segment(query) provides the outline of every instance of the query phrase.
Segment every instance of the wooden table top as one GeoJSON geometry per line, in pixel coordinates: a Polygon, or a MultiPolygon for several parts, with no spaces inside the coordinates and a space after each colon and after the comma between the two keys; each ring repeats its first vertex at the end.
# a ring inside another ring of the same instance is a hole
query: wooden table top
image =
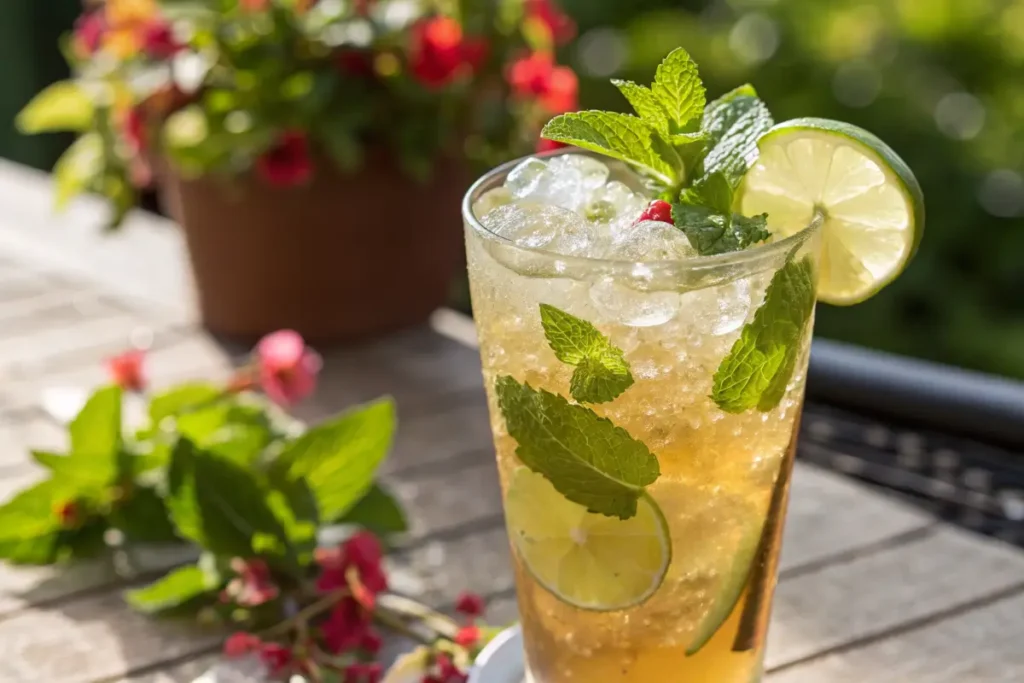
{"type": "MultiPolygon", "coordinates": [[[[809,464],[797,464],[767,657],[768,683],[1018,683],[1024,679],[1024,551],[940,522],[918,509],[809,464]]],[[[195,326],[189,313],[179,238],[156,218],[134,217],[135,232],[106,245],[90,235],[98,207],[87,200],[59,221],[50,217],[46,179],[0,163],[0,461],[0,501],[40,475],[27,449],[60,447],[64,437],[60,425],[88,389],[104,379],[101,360],[131,343],[150,347],[149,365],[155,386],[199,376],[226,376],[245,350],[218,345],[195,326]]],[[[390,560],[397,590],[446,610],[461,589],[477,590],[491,600],[491,618],[499,623],[515,617],[514,593],[477,354],[472,345],[472,323],[454,313],[441,313],[432,328],[414,330],[357,348],[327,352],[321,390],[298,414],[311,421],[387,392],[398,400],[400,425],[396,446],[385,467],[385,478],[407,507],[412,529],[390,560]]],[[[121,591],[182,560],[178,552],[144,557],[140,575],[122,580],[103,564],[81,564],[69,569],[0,567],[0,683],[188,683],[216,660],[217,636],[132,614],[122,603],[121,591]]],[[[804,443],[814,448],[814,437],[805,426],[804,443]]],[[[815,407],[809,406],[805,425],[814,424],[815,407]]]]}

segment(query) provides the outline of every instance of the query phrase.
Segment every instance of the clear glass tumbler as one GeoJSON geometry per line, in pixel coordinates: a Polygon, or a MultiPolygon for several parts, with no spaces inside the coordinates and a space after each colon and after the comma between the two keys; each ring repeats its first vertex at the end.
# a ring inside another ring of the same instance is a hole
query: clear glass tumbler
{"type": "MultiPolygon", "coordinates": [[[[487,173],[469,191],[463,205],[472,300],[513,555],[529,676],[534,683],[666,683],[673,681],[748,683],[759,682],[810,347],[819,226],[816,222],[792,237],[737,252],[678,260],[640,263],[571,257],[520,247],[488,230],[479,219],[494,203],[487,193],[502,185],[514,162],[487,173]],[[591,402],[575,400],[588,357],[602,363],[621,379],[624,366],[633,382],[610,400],[626,381],[591,402]],[[744,386],[729,386],[729,375],[757,378],[758,365],[788,364],[786,379],[756,405],[742,406],[744,386]],[[803,297],[781,295],[785,276],[800,269],[808,288],[803,297]],[[630,473],[637,451],[655,456],[657,473],[630,473]],[[627,502],[624,514],[610,515],[602,497],[610,491],[627,502]],[[574,340],[589,339],[592,347],[567,348],[557,337],[559,328],[574,340]],[[603,473],[588,479],[587,458],[598,459],[603,473]],[[561,458],[571,458],[572,481],[562,479],[561,458]],[[772,305],[764,303],[772,281],[778,281],[772,305]],[[553,487],[548,466],[560,482],[553,487]],[[606,476],[620,464],[624,472],[606,476]]],[[[612,177],[639,189],[639,180],[624,166],[611,163],[612,177]]]]}

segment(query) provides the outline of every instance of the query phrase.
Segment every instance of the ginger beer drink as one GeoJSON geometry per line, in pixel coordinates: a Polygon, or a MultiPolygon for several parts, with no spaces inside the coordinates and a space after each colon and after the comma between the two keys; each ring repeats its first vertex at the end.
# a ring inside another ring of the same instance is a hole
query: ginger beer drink
{"type": "Polygon", "coordinates": [[[613,158],[577,149],[512,163],[485,176],[471,190],[464,205],[470,283],[516,579],[529,676],[532,683],[752,683],[759,682],[808,361],[814,305],[819,284],[836,300],[868,295],[907,262],[920,224],[919,190],[866,133],[811,120],[777,126],[749,85],[708,104],[687,53],[678,50],[664,60],[652,88],[618,83],[641,117],[595,112],[565,115],[548,124],[546,135],[613,158]]]}

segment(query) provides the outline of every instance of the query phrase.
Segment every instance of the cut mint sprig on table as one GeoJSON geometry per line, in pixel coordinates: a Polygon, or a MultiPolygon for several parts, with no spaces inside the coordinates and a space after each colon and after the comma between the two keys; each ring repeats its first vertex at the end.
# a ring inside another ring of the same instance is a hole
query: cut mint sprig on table
{"type": "Polygon", "coordinates": [[[757,159],[757,139],[773,126],[770,114],[751,86],[743,86],[707,105],[705,91],[692,58],[681,47],[668,55],[658,68],[651,88],[628,81],[613,81],[636,112],[637,116],[611,112],[589,111],[560,115],[550,121],[541,134],[548,139],[570,144],[626,162],[648,177],[656,194],[673,204],[674,221],[686,234],[698,254],[707,255],[739,250],[769,237],[764,216],[746,217],[733,211],[732,195],[752,162],[757,159]]]}

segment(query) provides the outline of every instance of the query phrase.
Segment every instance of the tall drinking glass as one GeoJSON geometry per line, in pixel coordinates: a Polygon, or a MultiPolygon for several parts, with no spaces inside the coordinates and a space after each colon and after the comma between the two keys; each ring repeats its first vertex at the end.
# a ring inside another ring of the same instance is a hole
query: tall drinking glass
{"type": "MultiPolygon", "coordinates": [[[[788,239],[716,256],[637,262],[566,256],[518,245],[487,228],[481,219],[495,204],[514,162],[491,171],[472,187],[463,204],[472,299],[514,562],[529,680],[538,683],[755,683],[759,681],[808,361],[812,325],[785,330],[787,306],[798,306],[798,298],[775,295],[774,311],[757,314],[783,268],[806,267],[805,307],[813,306],[819,225],[813,224],[788,239]],[[745,409],[721,398],[743,387],[730,387],[726,357],[737,363],[788,363],[794,366],[773,400],[745,409]],[[785,350],[772,347],[775,335],[794,339],[785,350]],[[761,353],[742,358],[744,344],[761,353]]],[[[640,192],[642,184],[628,168],[610,163],[612,177],[640,192]]]]}

